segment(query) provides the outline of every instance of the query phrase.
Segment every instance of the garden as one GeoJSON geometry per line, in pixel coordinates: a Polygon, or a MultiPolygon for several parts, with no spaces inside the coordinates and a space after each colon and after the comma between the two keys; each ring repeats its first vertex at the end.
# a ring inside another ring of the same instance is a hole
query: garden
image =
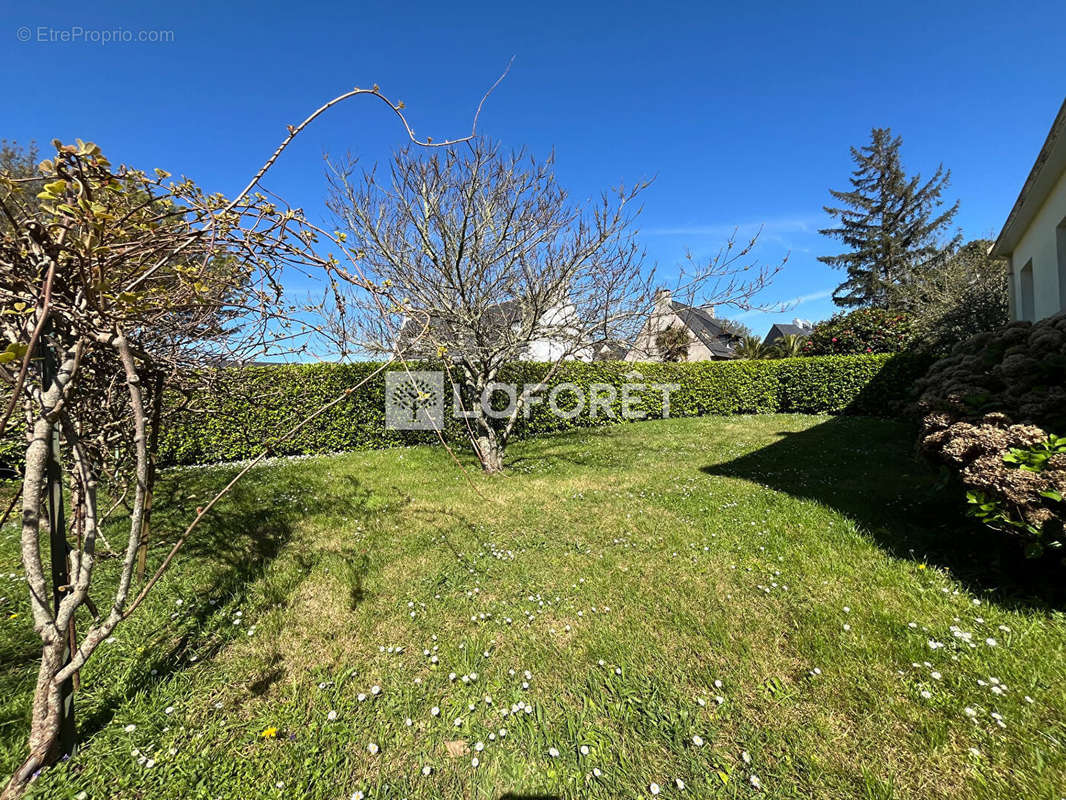
{"type": "Polygon", "coordinates": [[[0,415],[0,767],[7,778],[0,798],[386,798],[855,797],[1060,798],[1066,783],[1063,554],[1066,543],[1066,314],[1008,324],[1005,269],[981,241],[941,240],[958,206],[937,210],[947,174],[903,181],[899,138],[875,128],[844,203],[866,209],[868,186],[895,187],[896,229],[885,232],[838,208],[838,239],[877,229],[875,246],[821,259],[848,272],[833,301],[850,310],[770,344],[712,310],[782,313],[764,297],[785,264],[760,262],[757,233],[677,266],[673,292],[645,257],[635,224],[645,180],[578,202],[555,179],[553,155],[539,161],[477,133],[443,141],[416,137],[402,109],[376,86],[341,93],[296,124],[240,192],[228,198],[164,171],[113,165],[94,142],[54,140],[52,157],[0,143],[0,376],[7,388],[0,415]],[[264,188],[263,179],[296,137],[329,108],[358,96],[386,106],[411,139],[380,168],[327,160],[327,225],[264,188]]]}
{"type": "MultiPolygon", "coordinates": [[[[139,614],[120,626],[85,669],[76,701],[83,736],[79,751],[31,784],[30,797],[242,798],[247,797],[864,797],[1057,798],[1066,779],[1065,619],[1030,581],[1011,586],[990,562],[1011,557],[997,537],[980,537],[941,502],[935,471],[914,460],[907,423],[869,418],[770,414],[663,420],[580,430],[515,443],[506,477],[459,470],[441,447],[417,446],[335,456],[284,458],[256,467],[219,506],[139,614]]],[[[3,609],[0,757],[7,772],[20,763],[40,644],[27,626],[15,526],[0,533],[3,609]]],[[[160,479],[156,533],[163,551],[190,514],[234,474],[236,466],[169,468],[160,479]]],[[[117,577],[117,562],[102,560],[101,591],[117,577]]]]}

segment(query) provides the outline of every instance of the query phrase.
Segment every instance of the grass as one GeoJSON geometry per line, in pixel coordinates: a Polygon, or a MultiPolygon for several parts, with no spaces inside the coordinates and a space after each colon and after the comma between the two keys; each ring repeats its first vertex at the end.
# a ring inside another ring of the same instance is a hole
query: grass
{"type": "MultiPolygon", "coordinates": [[[[367,798],[650,797],[653,781],[665,797],[880,798],[1059,798],[1066,787],[1066,619],[1031,586],[1019,588],[989,541],[958,529],[932,475],[912,459],[911,430],[891,421],[780,415],[649,422],[515,444],[508,474],[494,478],[459,471],[439,448],[414,448],[283,463],[257,469],[222,507],[139,615],[97,651],[77,699],[84,744],[75,758],[44,773],[31,789],[34,797],[139,798],[367,798]]],[[[0,531],[0,765],[7,772],[21,759],[34,674],[34,636],[27,621],[14,527],[0,531]]],[[[159,528],[169,537],[232,468],[169,472],[157,508],[159,528]]]]}

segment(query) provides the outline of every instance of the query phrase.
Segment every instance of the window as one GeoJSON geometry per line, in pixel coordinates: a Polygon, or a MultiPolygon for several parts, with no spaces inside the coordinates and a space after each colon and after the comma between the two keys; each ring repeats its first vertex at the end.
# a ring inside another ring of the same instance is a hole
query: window
{"type": "Polygon", "coordinates": [[[1057,245],[1058,280],[1059,298],[1059,302],[1058,311],[1066,311],[1066,217],[1059,224],[1056,229],[1057,245]]]}
{"type": "Polygon", "coordinates": [[[1022,269],[1020,273],[1019,285],[1020,303],[1020,320],[1034,321],[1035,317],[1034,296],[1033,267],[1031,259],[1022,269]]]}

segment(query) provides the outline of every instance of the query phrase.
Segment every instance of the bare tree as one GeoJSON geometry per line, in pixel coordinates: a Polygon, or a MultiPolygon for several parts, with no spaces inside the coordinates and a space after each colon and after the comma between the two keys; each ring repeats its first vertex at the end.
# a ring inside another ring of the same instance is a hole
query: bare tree
{"type": "MultiPolygon", "coordinates": [[[[370,285],[349,293],[345,302],[352,337],[368,352],[443,358],[469,401],[469,440],[484,470],[491,472],[502,470],[504,451],[516,423],[532,397],[543,391],[568,359],[590,360],[601,345],[632,340],[651,306],[656,271],[644,268],[644,255],[635,238],[636,199],[649,183],[609,191],[586,203],[572,200],[553,175],[553,157],[539,162],[523,151],[508,152],[492,141],[477,138],[459,147],[425,153],[408,148],[396,154],[384,179],[373,170],[361,174],[354,160],[330,164],[328,205],[349,237],[348,247],[360,260],[370,285]],[[506,363],[525,359],[549,362],[538,385],[524,388],[501,419],[488,413],[488,399],[506,363]],[[391,312],[381,316],[377,296],[361,291],[369,287],[387,293],[391,312]]],[[[679,280],[689,292],[711,291],[717,302],[744,307],[776,272],[737,262],[751,249],[731,250],[693,268],[679,280]]]]}
{"type": "MultiPolygon", "coordinates": [[[[73,738],[72,681],[100,644],[134,612],[167,569],[198,523],[250,468],[250,464],[201,509],[147,577],[144,572],[153,475],[152,448],[166,415],[181,408],[162,402],[163,391],[192,396],[215,367],[238,365],[264,352],[277,352],[313,332],[328,335],[328,327],[307,321],[306,311],[281,303],[283,269],[315,269],[328,278],[340,268],[335,258],[319,256],[314,246],[324,238],[341,243],[261,188],[260,181],[295,136],[332,105],[366,93],[388,104],[417,144],[442,146],[415,138],[398,104],[387,100],[376,87],[341,94],[289,129],[287,137],[241,192],[230,200],[157,169],[152,175],[122,166],[114,168],[93,143],[55,144],[55,156],[41,163],[38,175],[0,174],[0,348],[0,376],[10,391],[0,407],[0,436],[11,420],[21,418],[27,446],[21,492],[21,547],[34,627],[43,643],[26,758],[0,794],[3,800],[20,796],[36,772],[70,750],[73,738]],[[117,505],[127,505],[130,520],[116,588],[108,604],[97,608],[90,598],[101,525],[109,512],[98,509],[97,492],[102,482],[117,505]],[[69,544],[61,473],[70,472],[73,544],[69,544]],[[47,529],[52,578],[42,561],[41,537],[47,529]],[[75,632],[75,616],[90,612],[86,629],[75,632]],[[147,579],[136,589],[138,572],[147,579]]],[[[259,458],[357,389],[353,387],[266,443],[259,458]]],[[[357,263],[342,272],[346,280],[359,280],[357,263]]]]}

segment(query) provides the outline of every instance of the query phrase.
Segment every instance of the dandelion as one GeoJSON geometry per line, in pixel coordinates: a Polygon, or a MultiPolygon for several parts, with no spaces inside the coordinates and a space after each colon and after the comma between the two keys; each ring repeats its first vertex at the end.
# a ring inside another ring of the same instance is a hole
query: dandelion
{"type": "Polygon", "coordinates": [[[276,738],[278,731],[277,727],[271,726],[263,730],[260,734],[260,738],[269,739],[276,738]]]}

